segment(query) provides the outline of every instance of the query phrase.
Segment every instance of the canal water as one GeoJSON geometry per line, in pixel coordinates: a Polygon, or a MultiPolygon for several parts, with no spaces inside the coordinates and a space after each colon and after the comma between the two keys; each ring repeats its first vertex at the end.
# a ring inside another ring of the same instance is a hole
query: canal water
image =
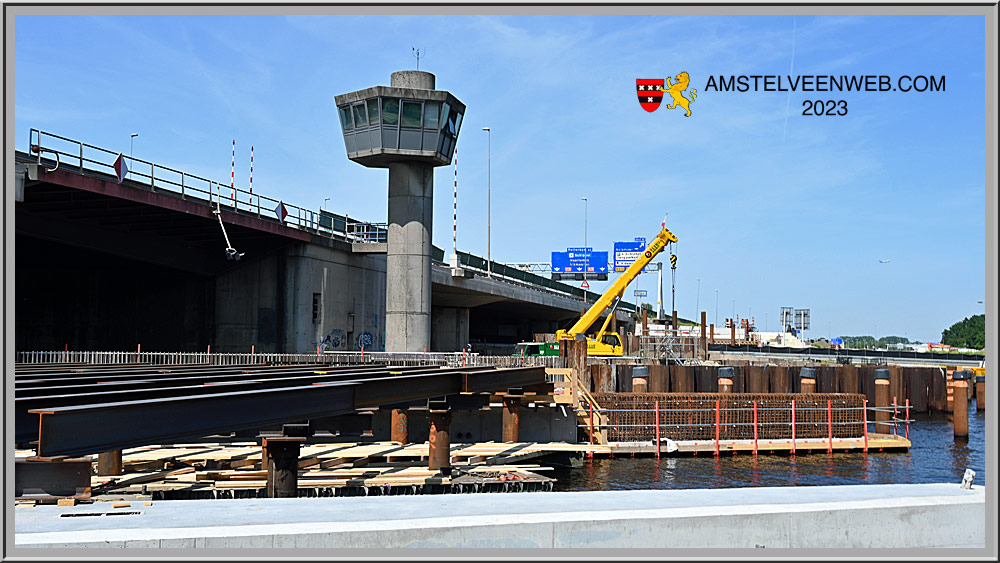
{"type": "Polygon", "coordinates": [[[757,455],[747,454],[714,456],[710,453],[691,457],[639,457],[621,456],[586,460],[581,468],[557,468],[547,474],[557,479],[554,491],[712,488],[745,487],[878,484],[960,483],[967,467],[976,472],[974,485],[985,485],[985,411],[974,409],[975,401],[970,404],[969,440],[955,440],[949,414],[915,414],[910,425],[911,449],[907,452],[881,452],[869,450],[868,454],[836,452],[831,455],[825,452],[802,455],[757,455]]]}

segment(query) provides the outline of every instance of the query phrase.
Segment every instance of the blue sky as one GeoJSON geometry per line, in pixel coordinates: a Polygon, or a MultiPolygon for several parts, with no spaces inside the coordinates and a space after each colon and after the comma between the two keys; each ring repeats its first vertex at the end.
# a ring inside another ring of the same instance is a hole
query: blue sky
{"type": "MultiPolygon", "coordinates": [[[[985,280],[984,18],[969,16],[126,16],[17,16],[15,22],[15,147],[25,151],[30,127],[126,153],[135,131],[134,156],[227,183],[236,139],[236,183],[245,189],[254,145],[254,191],[306,207],[328,209],[373,222],[385,222],[387,172],[348,162],[333,102],[334,95],[389,82],[391,71],[415,68],[412,46],[425,50],[419,67],[437,75],[437,88],[450,91],[469,106],[458,142],[458,249],[487,255],[487,134],[480,128],[491,127],[491,255],[500,262],[549,262],[550,252],[584,244],[584,201],[587,196],[587,242],[596,250],[611,250],[613,242],[654,236],[667,212],[667,225],[677,236],[676,304],[681,316],[693,317],[697,303],[711,321],[727,316],[752,314],[760,328],[775,330],[780,306],[812,309],[810,337],[886,333],[932,342],[953,322],[983,311],[985,280]],[[709,75],[789,75],[945,75],[945,92],[718,92],[704,89],[709,75]],[[636,100],[635,79],[672,76],[686,70],[698,92],[689,118],[677,110],[644,111],[636,100]],[[805,99],[846,101],[847,116],[802,116],[805,99]]],[[[433,243],[451,249],[454,169],[436,168],[433,243]]],[[[633,283],[655,300],[655,273],[633,283]]],[[[670,276],[664,272],[664,297],[670,309],[670,276]]]]}

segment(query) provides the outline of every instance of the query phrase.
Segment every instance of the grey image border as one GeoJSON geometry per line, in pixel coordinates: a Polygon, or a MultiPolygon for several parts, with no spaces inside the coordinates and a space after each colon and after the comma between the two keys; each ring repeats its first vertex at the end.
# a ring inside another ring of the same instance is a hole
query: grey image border
{"type": "MultiPolygon", "coordinates": [[[[14,177],[14,34],[17,15],[361,15],[823,15],[965,15],[985,17],[985,145],[986,349],[987,365],[996,368],[997,324],[997,27],[997,4],[954,5],[860,4],[796,4],[766,5],[740,2],[737,6],[706,3],[675,6],[652,4],[615,5],[555,4],[543,5],[463,4],[335,5],[251,5],[247,4],[159,5],[124,4],[106,5],[42,5],[4,4],[5,101],[4,200],[4,374],[14,373],[14,201],[11,188],[14,177]]],[[[368,560],[405,558],[410,560],[513,559],[590,559],[613,560],[642,559],[786,559],[905,558],[919,560],[997,558],[997,538],[988,531],[997,529],[996,452],[996,409],[990,408],[986,414],[986,545],[984,549],[876,549],[776,550],[732,549],[671,550],[636,548],[624,555],[621,549],[399,549],[345,550],[332,554],[330,550],[190,549],[162,550],[50,549],[14,548],[14,509],[13,378],[5,377],[5,459],[4,468],[5,530],[4,559],[128,559],[173,560],[180,558],[212,558],[251,560],[296,559],[333,559],[368,560]]],[[[987,386],[988,403],[997,406],[996,385],[987,386]]]]}

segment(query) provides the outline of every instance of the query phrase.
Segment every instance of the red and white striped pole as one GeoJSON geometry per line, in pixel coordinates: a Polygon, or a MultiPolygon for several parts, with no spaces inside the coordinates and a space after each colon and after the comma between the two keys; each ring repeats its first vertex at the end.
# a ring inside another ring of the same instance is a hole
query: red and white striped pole
{"type": "Polygon", "coordinates": [[[251,146],[250,172],[249,179],[249,190],[250,196],[248,201],[252,204],[253,200],[252,183],[253,157],[253,146],[251,146]]]}
{"type": "Polygon", "coordinates": [[[231,198],[235,203],[235,187],[234,183],[235,173],[235,140],[233,140],[232,162],[231,183],[231,198]]]}
{"type": "Polygon", "coordinates": [[[454,185],[454,199],[453,222],[453,253],[457,258],[457,146],[454,151],[454,172],[455,176],[454,185]]]}

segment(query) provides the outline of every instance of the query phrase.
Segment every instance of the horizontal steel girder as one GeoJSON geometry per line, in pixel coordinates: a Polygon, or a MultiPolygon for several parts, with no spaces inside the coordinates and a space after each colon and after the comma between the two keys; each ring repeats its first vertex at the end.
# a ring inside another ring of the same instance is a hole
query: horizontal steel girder
{"type": "Polygon", "coordinates": [[[21,397],[19,393],[15,393],[15,443],[25,443],[36,439],[38,430],[38,414],[30,412],[58,407],[139,401],[170,397],[180,397],[242,391],[300,386],[319,382],[356,381],[371,377],[383,377],[393,374],[434,372],[439,368],[414,366],[394,368],[390,371],[385,368],[370,368],[345,371],[320,370],[309,372],[305,375],[286,375],[278,379],[257,380],[258,374],[240,376],[247,379],[218,382],[216,377],[178,378],[171,380],[156,379],[145,382],[128,382],[136,388],[119,389],[127,384],[96,385],[71,389],[77,392],[65,394],[21,397]],[[185,384],[194,379],[195,384],[185,384]],[[209,381],[197,383],[205,378],[209,381]]]}
{"type": "Polygon", "coordinates": [[[427,373],[391,375],[350,381],[318,382],[312,385],[149,399],[143,400],[38,409],[29,411],[39,415],[38,440],[38,455],[43,458],[94,453],[217,433],[352,413],[361,408],[415,399],[441,397],[462,392],[493,391],[544,381],[544,367],[527,367],[494,370],[478,373],[465,369],[435,369],[427,373]]]}

